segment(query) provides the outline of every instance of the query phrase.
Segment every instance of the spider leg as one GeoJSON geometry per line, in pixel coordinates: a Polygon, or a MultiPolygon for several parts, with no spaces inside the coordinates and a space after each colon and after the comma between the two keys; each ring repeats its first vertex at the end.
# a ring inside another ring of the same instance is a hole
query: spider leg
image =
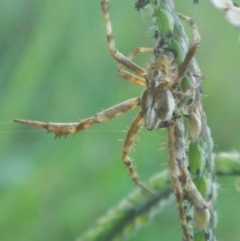
{"type": "Polygon", "coordinates": [[[108,10],[107,6],[108,0],[103,0],[101,3],[101,5],[104,17],[106,28],[108,45],[111,55],[120,63],[132,71],[137,75],[141,76],[145,74],[145,70],[130,60],[116,49],[113,34],[112,27],[108,10]]]}
{"type": "MultiPolygon", "coordinates": [[[[136,84],[138,84],[142,86],[146,87],[146,83],[145,78],[139,77],[123,69],[125,67],[124,65],[120,63],[117,70],[118,75],[127,80],[136,84]]],[[[137,54],[142,53],[153,53],[154,49],[153,48],[137,47],[128,57],[128,59],[131,60],[135,57],[136,57],[137,54]]],[[[144,73],[145,74],[141,76],[143,76],[146,74],[144,73]]]]}
{"type": "Polygon", "coordinates": [[[144,186],[141,182],[135,169],[133,165],[132,161],[128,155],[133,145],[134,140],[139,130],[142,125],[143,121],[143,114],[141,111],[135,118],[128,131],[128,133],[126,138],[124,142],[123,150],[122,155],[122,159],[124,163],[128,169],[130,173],[132,180],[139,186],[145,190],[152,193],[152,191],[151,191],[144,186]]]}
{"type": "Polygon", "coordinates": [[[190,46],[186,55],[181,65],[179,66],[178,71],[178,75],[175,82],[176,84],[181,82],[182,79],[186,72],[187,72],[188,68],[189,65],[200,43],[200,38],[201,38],[197,28],[196,22],[191,18],[187,16],[181,14],[177,14],[180,18],[188,22],[192,28],[193,34],[193,42],[190,46]]]}
{"type": "Polygon", "coordinates": [[[46,130],[55,134],[55,137],[60,137],[64,135],[73,134],[80,131],[90,127],[91,126],[95,124],[104,122],[109,120],[134,108],[140,105],[140,98],[138,97],[123,102],[110,108],[98,113],[94,116],[75,123],[47,123],[35,121],[18,119],[14,119],[15,122],[40,128],[46,129],[46,130]]]}
{"type": "Polygon", "coordinates": [[[175,147],[174,125],[168,127],[168,137],[169,159],[169,163],[171,176],[173,183],[173,188],[174,192],[177,202],[179,211],[179,215],[181,220],[182,229],[184,234],[187,241],[191,241],[192,240],[191,235],[190,235],[185,212],[184,203],[184,198],[183,189],[180,180],[180,173],[178,168],[178,164],[176,160],[175,147]]]}
{"type": "MultiPolygon", "coordinates": [[[[177,167],[180,184],[183,195],[184,200],[188,201],[194,208],[194,217],[197,227],[202,230],[208,226],[210,220],[210,216],[211,202],[208,202],[204,199],[191,178],[187,165],[186,160],[184,133],[184,127],[182,118],[177,118],[173,126],[169,127],[168,132],[169,130],[169,150],[170,162],[173,161],[175,166],[177,167]],[[197,218],[200,217],[200,219],[197,218]]],[[[176,196],[178,200],[178,196],[176,195],[176,196]]]]}

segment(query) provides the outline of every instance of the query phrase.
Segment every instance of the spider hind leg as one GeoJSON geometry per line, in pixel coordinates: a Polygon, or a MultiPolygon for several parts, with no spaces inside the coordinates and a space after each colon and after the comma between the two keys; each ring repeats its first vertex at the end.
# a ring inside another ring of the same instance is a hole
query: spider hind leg
{"type": "Polygon", "coordinates": [[[130,175],[135,184],[142,188],[144,190],[151,193],[155,193],[154,192],[150,190],[142,184],[142,183],[139,178],[131,159],[128,155],[132,148],[134,140],[139,130],[142,125],[143,121],[143,114],[141,111],[135,118],[128,131],[128,133],[126,139],[125,138],[122,154],[122,159],[124,163],[128,169],[130,173],[130,175]]]}

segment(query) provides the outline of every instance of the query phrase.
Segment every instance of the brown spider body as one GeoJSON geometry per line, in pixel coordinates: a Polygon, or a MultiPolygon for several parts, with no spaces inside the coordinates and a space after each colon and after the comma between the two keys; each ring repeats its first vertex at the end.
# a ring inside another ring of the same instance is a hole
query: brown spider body
{"type": "Polygon", "coordinates": [[[177,74],[174,58],[174,56],[171,52],[164,49],[159,49],[158,51],[154,51],[156,57],[154,61],[150,65],[147,69],[145,79],[146,79],[147,87],[143,92],[141,99],[141,105],[143,113],[144,119],[144,125],[147,129],[152,130],[157,130],[160,126],[162,122],[169,121],[172,117],[175,106],[174,98],[170,89],[173,84],[177,74]]]}
{"type": "Polygon", "coordinates": [[[170,90],[162,90],[147,88],[146,91],[145,89],[141,98],[141,105],[143,113],[144,119],[144,126],[149,130],[156,130],[161,127],[161,123],[165,122],[170,120],[174,111],[175,103],[173,96],[170,90]]]}

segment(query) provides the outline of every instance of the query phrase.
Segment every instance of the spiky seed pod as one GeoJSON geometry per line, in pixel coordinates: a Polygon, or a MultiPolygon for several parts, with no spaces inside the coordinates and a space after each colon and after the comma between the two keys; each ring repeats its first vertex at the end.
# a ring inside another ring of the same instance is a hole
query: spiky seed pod
{"type": "Polygon", "coordinates": [[[195,232],[198,233],[200,231],[205,230],[208,226],[210,219],[210,213],[208,209],[202,209],[200,210],[194,209],[194,216],[195,228],[195,232]]]}
{"type": "Polygon", "coordinates": [[[201,146],[201,142],[199,141],[195,141],[197,142],[191,142],[189,145],[188,160],[189,158],[189,169],[190,173],[194,176],[201,176],[206,163],[205,152],[204,148],[201,146]]]}
{"type": "Polygon", "coordinates": [[[201,116],[199,108],[195,108],[190,111],[189,110],[188,117],[188,138],[192,141],[196,141],[198,139],[201,132],[202,126],[201,120],[201,116]]]}

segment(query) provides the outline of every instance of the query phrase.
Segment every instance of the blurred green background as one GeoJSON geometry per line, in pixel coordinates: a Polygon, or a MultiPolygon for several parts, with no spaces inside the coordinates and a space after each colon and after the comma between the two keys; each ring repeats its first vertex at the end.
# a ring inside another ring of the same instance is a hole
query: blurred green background
{"type": "MultiPolygon", "coordinates": [[[[57,122],[72,122],[88,117],[105,108],[141,94],[142,88],[125,81],[116,75],[116,63],[109,54],[102,14],[99,1],[67,0],[0,0],[0,195],[0,240],[9,241],[59,241],[74,240],[96,222],[97,218],[104,214],[107,209],[115,205],[135,187],[121,161],[121,149],[127,128],[138,110],[134,110],[111,121],[91,128],[73,136],[54,140],[54,136],[44,131],[12,123],[13,118],[19,118],[57,122]]],[[[207,77],[203,84],[204,92],[204,104],[215,143],[214,151],[225,151],[240,150],[240,93],[240,52],[239,31],[227,22],[221,12],[213,8],[209,1],[200,1],[199,5],[193,5],[192,1],[176,1],[176,11],[195,17],[203,40],[196,56],[202,71],[207,77]]],[[[117,48],[126,55],[138,46],[151,47],[155,44],[150,29],[152,25],[148,11],[138,12],[133,8],[134,0],[115,0],[110,3],[110,11],[117,48]]],[[[217,178],[220,185],[217,206],[219,221],[217,232],[219,240],[239,241],[240,233],[240,193],[236,191],[234,184],[237,178],[217,178]]],[[[153,132],[142,130],[132,155],[141,177],[144,181],[157,171],[167,167],[166,140],[165,131],[153,132]]],[[[171,204],[152,223],[132,237],[131,241],[156,240],[180,240],[181,231],[176,204],[171,204]]],[[[139,57],[139,62],[145,67],[150,60],[151,55],[139,57]]],[[[184,24],[191,39],[189,27],[184,24]]]]}

